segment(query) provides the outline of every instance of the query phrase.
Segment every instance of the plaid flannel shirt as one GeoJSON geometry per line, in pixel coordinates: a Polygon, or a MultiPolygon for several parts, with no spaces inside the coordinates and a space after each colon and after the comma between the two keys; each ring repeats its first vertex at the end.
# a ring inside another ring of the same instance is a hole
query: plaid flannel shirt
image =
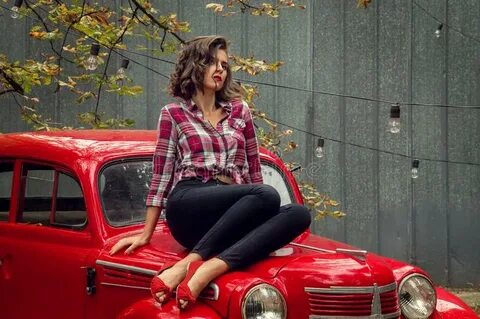
{"type": "Polygon", "coordinates": [[[147,206],[158,206],[162,209],[166,207],[167,197],[177,182],[183,179],[198,176],[204,183],[218,175],[225,175],[231,177],[235,184],[254,183],[263,183],[261,171],[258,143],[251,113],[248,106],[245,102],[238,100],[220,104],[228,114],[214,128],[203,116],[201,111],[192,100],[168,104],[162,108],[159,119],[157,141],[153,161],[153,175],[146,203],[147,206]]]}

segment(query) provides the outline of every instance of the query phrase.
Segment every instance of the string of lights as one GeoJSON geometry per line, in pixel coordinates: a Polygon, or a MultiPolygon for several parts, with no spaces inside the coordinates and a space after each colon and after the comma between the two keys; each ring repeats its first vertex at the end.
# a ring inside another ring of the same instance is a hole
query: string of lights
{"type": "MultiPolygon", "coordinates": [[[[426,157],[412,156],[401,153],[384,150],[355,143],[343,141],[338,139],[327,137],[326,136],[310,132],[302,129],[283,122],[279,121],[266,117],[266,119],[272,122],[287,128],[318,138],[317,143],[317,147],[324,147],[325,140],[337,143],[356,147],[382,153],[410,159],[415,160],[419,160],[431,162],[438,162],[452,164],[463,164],[467,165],[480,166],[480,163],[473,162],[459,161],[445,160],[428,158],[426,157]]],[[[321,155],[316,157],[322,157],[321,155]]]]}
{"type": "MultiPolygon", "coordinates": [[[[392,101],[349,95],[323,91],[298,88],[288,86],[243,79],[234,79],[249,83],[287,89],[332,96],[355,99],[360,100],[374,102],[391,104],[389,127],[390,133],[398,133],[400,130],[399,126],[400,112],[400,105],[443,107],[444,108],[455,108],[480,109],[480,106],[472,105],[449,105],[435,104],[413,103],[400,103],[392,101]]],[[[410,156],[405,154],[376,148],[340,140],[313,133],[267,117],[267,120],[282,126],[287,127],[302,133],[318,138],[315,153],[318,158],[325,156],[324,147],[325,140],[385,154],[411,159],[412,161],[412,178],[416,178],[418,174],[419,161],[437,162],[451,164],[459,164],[476,166],[480,166],[480,163],[461,161],[444,160],[410,156]]],[[[138,55],[171,64],[176,64],[167,60],[136,52],[125,49],[115,48],[111,51],[123,58],[121,66],[117,73],[125,77],[125,70],[127,69],[129,61],[169,80],[168,76],[150,67],[127,56],[119,51],[125,52],[129,54],[138,55]]],[[[98,61],[97,58],[101,46],[111,48],[104,44],[100,43],[94,38],[78,30],[73,30],[89,38],[94,41],[91,48],[90,55],[86,62],[86,68],[90,70],[96,69],[95,63],[98,61]]],[[[12,15],[18,14],[18,6],[16,10],[10,9],[0,5],[4,10],[11,11],[12,15]]],[[[16,0],[16,4],[21,4],[21,0],[16,0]]],[[[33,17],[27,16],[29,18],[35,20],[39,20],[33,17]]]]}
{"type": "Polygon", "coordinates": [[[261,85],[280,88],[286,89],[290,89],[303,92],[310,93],[340,97],[353,99],[374,102],[376,102],[393,105],[414,106],[424,106],[444,108],[470,109],[480,109],[480,105],[458,105],[448,104],[422,103],[414,103],[402,102],[387,100],[363,97],[330,92],[317,90],[313,90],[293,87],[284,85],[268,83],[253,80],[243,79],[242,81],[244,82],[261,85]]]}
{"type": "Polygon", "coordinates": [[[435,37],[440,37],[443,27],[445,27],[454,31],[466,38],[468,38],[478,43],[480,43],[480,39],[477,38],[467,34],[463,32],[459,29],[451,25],[450,25],[438,18],[421,5],[417,2],[418,1],[413,0],[413,4],[423,11],[429,16],[437,22],[439,23],[439,24],[435,32],[435,37]]]}

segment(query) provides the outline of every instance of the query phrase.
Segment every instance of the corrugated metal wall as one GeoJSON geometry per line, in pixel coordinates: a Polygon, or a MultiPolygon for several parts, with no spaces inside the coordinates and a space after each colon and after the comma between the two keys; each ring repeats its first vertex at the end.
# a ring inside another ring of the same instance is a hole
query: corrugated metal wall
{"type": "MultiPolygon", "coordinates": [[[[161,1],[159,9],[177,12],[180,19],[189,20],[193,33],[187,37],[208,34],[222,34],[232,40],[232,53],[255,56],[269,61],[282,60],[285,64],[278,73],[258,76],[254,80],[292,87],[404,102],[473,105],[480,105],[480,1],[416,0],[375,0],[367,10],[357,9],[355,0],[306,0],[307,10],[287,10],[277,19],[240,15],[228,18],[215,16],[204,8],[209,1],[161,1]],[[441,38],[436,38],[433,34],[439,23],[420,8],[417,4],[442,21],[479,40],[469,39],[447,27],[443,27],[441,38]]],[[[480,167],[434,161],[420,161],[420,178],[412,180],[410,176],[411,159],[349,145],[326,141],[326,157],[320,160],[314,156],[315,138],[296,131],[294,137],[300,145],[299,150],[286,158],[300,162],[321,191],[340,201],[347,217],[341,220],[328,219],[315,222],[311,228],[316,232],[385,255],[414,263],[429,271],[437,282],[454,286],[480,286],[480,253],[480,167]]],[[[257,106],[278,121],[328,137],[371,148],[444,161],[463,161],[480,163],[480,110],[415,106],[402,106],[402,131],[395,136],[385,131],[391,105],[260,85],[261,93],[257,106]]],[[[140,98],[120,98],[107,94],[103,95],[100,110],[112,115],[135,119],[137,128],[155,129],[159,109],[170,100],[165,93],[166,79],[131,62],[129,71],[146,92],[140,98]]],[[[21,60],[37,52],[41,45],[24,37],[32,23],[24,20],[13,22],[4,15],[0,19],[1,30],[0,51],[7,52],[21,60]]],[[[64,94],[50,98],[44,93],[43,106],[55,121],[74,123],[76,113],[91,110],[92,104],[78,106],[64,94]]],[[[8,98],[2,97],[0,131],[6,132],[27,130],[27,126],[19,120],[18,109],[8,98]]],[[[160,61],[132,56],[136,60],[168,76],[173,66],[160,61]]]]}

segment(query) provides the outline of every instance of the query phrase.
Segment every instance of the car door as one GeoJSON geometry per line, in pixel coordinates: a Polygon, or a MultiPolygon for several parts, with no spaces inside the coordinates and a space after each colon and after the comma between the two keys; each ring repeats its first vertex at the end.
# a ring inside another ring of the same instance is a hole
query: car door
{"type": "MultiPolygon", "coordinates": [[[[9,222],[0,221],[0,258],[2,256],[1,275],[0,318],[84,318],[87,293],[87,274],[89,269],[85,267],[85,258],[91,251],[92,240],[87,222],[85,204],[80,185],[72,173],[65,169],[42,163],[26,162],[17,161],[14,172],[9,222]]],[[[7,205],[1,201],[5,191],[0,191],[0,207],[7,205]]],[[[4,164],[4,172],[9,164],[4,164]]],[[[7,174],[3,174],[3,179],[7,178],[7,174]]],[[[0,216],[6,215],[0,212],[0,216]]]]}

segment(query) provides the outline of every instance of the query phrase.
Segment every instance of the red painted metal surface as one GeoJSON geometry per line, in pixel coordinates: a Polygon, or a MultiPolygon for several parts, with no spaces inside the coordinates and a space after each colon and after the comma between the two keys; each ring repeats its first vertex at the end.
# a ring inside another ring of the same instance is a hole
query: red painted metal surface
{"type": "MultiPolygon", "coordinates": [[[[331,291],[332,287],[363,289],[396,285],[407,275],[414,273],[429,275],[413,266],[369,253],[365,256],[336,250],[356,248],[305,232],[291,244],[275,252],[268,258],[242,271],[230,272],[217,279],[204,294],[204,298],[189,311],[180,313],[173,300],[161,307],[153,302],[148,289],[151,278],[164,262],[181,259],[188,252],[172,238],[166,223],[159,222],[151,243],[128,256],[121,253],[110,257],[108,250],[122,237],[142,231],[142,224],[120,227],[111,227],[103,216],[98,184],[99,172],[107,162],[129,158],[151,158],[154,149],[155,131],[72,131],[68,132],[11,134],[0,135],[0,160],[15,161],[9,221],[0,223],[0,318],[8,318],[195,318],[241,318],[242,301],[250,288],[263,283],[276,287],[284,297],[287,305],[288,318],[302,319],[317,315],[358,316],[370,314],[375,294],[370,292],[346,292],[331,291]],[[25,184],[21,180],[22,163],[31,161],[59,168],[70,173],[81,185],[88,217],[87,227],[75,230],[16,223],[21,212],[25,184]],[[87,294],[87,271],[95,271],[94,293],[87,294]],[[218,292],[218,300],[209,300],[218,292]]],[[[478,318],[461,300],[437,287],[438,303],[432,318],[478,318]]],[[[287,178],[297,202],[303,203],[296,181],[279,158],[266,150],[261,150],[261,159],[281,169],[287,178]]],[[[378,304],[383,314],[395,313],[399,308],[396,287],[391,290],[378,293],[378,304]]]]}

